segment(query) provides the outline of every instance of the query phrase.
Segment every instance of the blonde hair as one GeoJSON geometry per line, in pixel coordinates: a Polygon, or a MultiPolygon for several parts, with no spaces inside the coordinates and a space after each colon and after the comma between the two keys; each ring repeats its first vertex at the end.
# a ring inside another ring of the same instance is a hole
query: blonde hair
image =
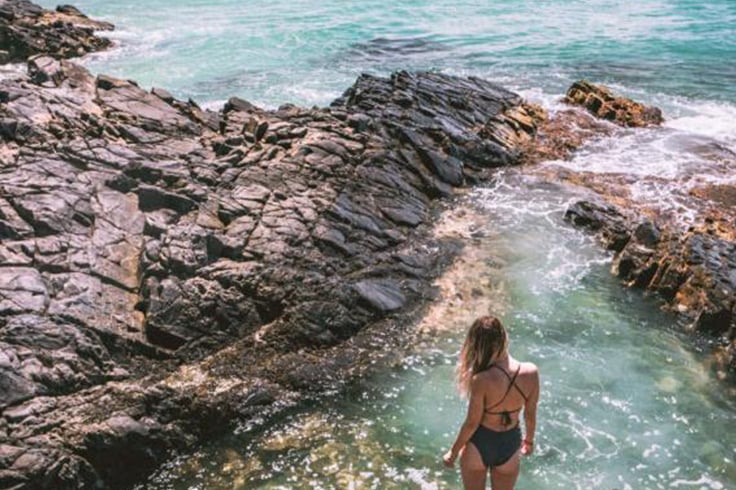
{"type": "Polygon", "coordinates": [[[487,369],[495,362],[507,354],[508,340],[506,330],[497,318],[490,316],[484,316],[475,320],[469,329],[460,353],[457,369],[457,380],[459,391],[465,396],[469,396],[471,379],[476,374],[487,369]]]}

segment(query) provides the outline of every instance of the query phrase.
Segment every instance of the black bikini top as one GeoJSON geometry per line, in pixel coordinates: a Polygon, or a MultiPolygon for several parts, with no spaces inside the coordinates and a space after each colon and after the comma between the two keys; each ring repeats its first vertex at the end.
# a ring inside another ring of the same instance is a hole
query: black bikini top
{"type": "Polygon", "coordinates": [[[521,367],[520,365],[512,376],[504,369],[497,365],[492,364],[489,369],[493,368],[497,368],[506,375],[509,380],[509,384],[502,398],[498,402],[491,406],[486,408],[485,412],[492,415],[501,415],[503,425],[510,425],[512,421],[511,417],[511,413],[522,411],[523,406],[514,410],[506,410],[499,412],[493,412],[491,410],[502,403],[510,392],[513,386],[523,398],[526,403],[527,397],[518,386],[515,381],[520,371],[521,367]]]}

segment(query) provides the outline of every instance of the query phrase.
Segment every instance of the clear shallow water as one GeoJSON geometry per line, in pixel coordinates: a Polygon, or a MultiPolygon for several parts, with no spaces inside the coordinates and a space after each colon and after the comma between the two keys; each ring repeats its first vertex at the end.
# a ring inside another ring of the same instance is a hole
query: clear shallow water
{"type": "MultiPolygon", "coordinates": [[[[472,200],[488,224],[476,231],[487,254],[479,257],[478,267],[490,267],[489,278],[505,291],[504,320],[511,332],[513,356],[539,364],[543,384],[540,404],[537,454],[525,460],[518,489],[637,489],[650,488],[723,489],[736,488],[736,432],[728,429],[736,422],[735,405],[721,398],[718,386],[706,373],[701,356],[684,346],[689,343],[675,332],[673,317],[657,311],[657,305],[637,293],[622,289],[608,273],[609,258],[592,239],[564,225],[562,218],[571,192],[509,172],[494,188],[476,191],[472,200]]],[[[278,423],[232,436],[172,462],[149,482],[145,488],[167,489],[294,488],[458,489],[458,473],[442,469],[440,456],[452,442],[466,410],[452,383],[454,363],[467,325],[458,322],[425,337],[403,363],[360,383],[345,395],[284,415],[278,423]]]]}

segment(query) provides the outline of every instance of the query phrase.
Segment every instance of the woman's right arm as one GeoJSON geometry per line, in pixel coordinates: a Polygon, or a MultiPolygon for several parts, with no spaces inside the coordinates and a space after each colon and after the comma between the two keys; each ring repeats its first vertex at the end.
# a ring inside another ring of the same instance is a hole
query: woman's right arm
{"type": "Polygon", "coordinates": [[[540,388],[538,368],[535,365],[530,375],[532,376],[533,386],[531,394],[527,398],[524,409],[525,431],[524,439],[522,443],[522,455],[530,455],[534,449],[534,441],[536,425],[536,414],[539,397],[540,388]]]}

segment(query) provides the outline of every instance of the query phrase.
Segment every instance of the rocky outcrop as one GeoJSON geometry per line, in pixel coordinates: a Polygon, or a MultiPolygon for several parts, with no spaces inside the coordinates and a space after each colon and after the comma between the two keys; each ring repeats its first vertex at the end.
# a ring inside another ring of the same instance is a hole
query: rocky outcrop
{"type": "Polygon", "coordinates": [[[541,108],[528,103],[524,105],[529,115],[533,118],[536,131],[535,137],[528,142],[524,149],[524,163],[536,163],[552,160],[564,160],[570,158],[574,152],[589,140],[606,136],[611,136],[622,127],[635,127],[656,126],[663,122],[661,111],[655,107],[646,106],[630,99],[614,95],[608,88],[585,81],[573,83],[562,102],[567,103],[570,107],[555,110],[552,114],[548,114],[541,108]],[[583,107],[584,111],[575,106],[583,107]]]}
{"type": "Polygon", "coordinates": [[[393,347],[401,343],[403,325],[432,297],[431,279],[452,256],[456,244],[431,239],[431,218],[437,198],[453,195],[454,188],[483,179],[491,168],[517,163],[536,130],[535,120],[518,96],[484,80],[429,73],[395,73],[391,78],[363,77],[329,108],[308,110],[289,105],[268,112],[233,97],[220,112],[205,111],[192,102],[181,102],[160,88],[147,92],[130,81],[94,76],[71,62],[37,55],[30,62],[26,79],[0,82],[0,136],[3,140],[0,169],[0,411],[0,486],[19,488],[63,488],[128,484],[150,471],[173,449],[184,447],[243,418],[259,415],[342,382],[371,365],[390,337],[393,347]]]}
{"type": "Polygon", "coordinates": [[[702,334],[708,339],[716,339],[721,348],[713,367],[720,376],[725,377],[736,372],[736,244],[733,231],[733,219],[719,219],[711,215],[702,217],[700,223],[684,232],[675,223],[652,220],[634,209],[625,211],[604,202],[579,201],[566,211],[566,219],[575,225],[599,233],[606,247],[616,252],[611,271],[627,285],[652,291],[662,298],[668,308],[684,316],[690,330],[702,334]]]}
{"type": "Polygon", "coordinates": [[[532,164],[552,160],[564,160],[570,158],[576,150],[589,140],[593,138],[610,135],[615,127],[611,123],[600,120],[591,115],[576,108],[567,108],[550,115],[540,108],[526,104],[534,116],[536,129],[536,137],[525,145],[523,153],[523,163],[532,164]]]}
{"type": "MultiPolygon", "coordinates": [[[[566,169],[552,172],[548,177],[591,189],[601,196],[599,201],[579,201],[568,208],[565,218],[574,225],[597,233],[607,248],[615,253],[612,271],[625,285],[644,289],[658,295],[669,309],[680,314],[689,331],[700,334],[703,339],[717,344],[712,370],[721,378],[732,378],[736,370],[736,224],[736,192],[731,185],[707,185],[694,188],[687,203],[688,209],[695,217],[694,223],[686,226],[672,212],[663,212],[654,206],[635,202],[630,196],[627,179],[618,175],[575,172],[566,169]]],[[[612,94],[608,89],[583,81],[572,84],[565,101],[586,107],[594,116],[628,127],[659,125],[663,120],[660,110],[612,94]]],[[[573,141],[572,148],[601,129],[600,134],[613,134],[611,130],[594,124],[576,125],[584,130],[565,131],[570,116],[548,120],[539,125],[541,144],[535,152],[545,152],[544,138],[548,127],[553,128],[548,138],[552,143],[573,141]],[[563,131],[554,131],[561,123],[563,131]]]]}
{"type": "Polygon", "coordinates": [[[110,47],[111,40],[96,36],[93,32],[114,29],[111,24],[90,19],[75,8],[67,5],[57,7],[56,11],[46,10],[26,0],[0,0],[0,63],[25,60],[33,55],[46,54],[58,59],[76,57],[110,47]]]}
{"type": "Polygon", "coordinates": [[[581,106],[597,117],[627,127],[644,127],[662,124],[663,120],[661,110],[655,107],[647,106],[624,97],[616,96],[607,88],[583,80],[575,83],[568,89],[565,99],[567,103],[581,106]]]}

